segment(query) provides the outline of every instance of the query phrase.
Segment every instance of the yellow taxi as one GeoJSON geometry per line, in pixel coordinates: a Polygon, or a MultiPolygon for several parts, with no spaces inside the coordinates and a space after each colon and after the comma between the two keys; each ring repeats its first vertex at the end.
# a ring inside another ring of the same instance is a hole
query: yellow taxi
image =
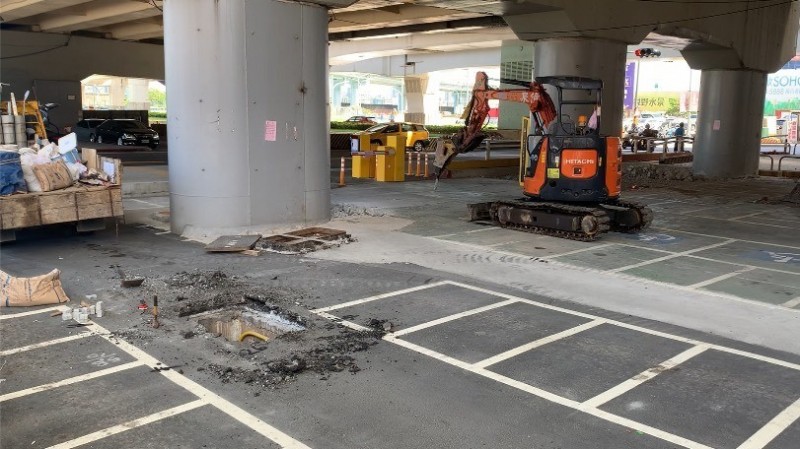
{"type": "Polygon", "coordinates": [[[404,122],[386,123],[373,126],[364,131],[362,131],[352,134],[351,139],[351,152],[363,151],[359,147],[359,138],[363,135],[369,135],[371,144],[380,145],[386,145],[388,136],[405,136],[407,148],[411,148],[415,151],[423,151],[429,142],[430,135],[424,125],[404,122]]]}

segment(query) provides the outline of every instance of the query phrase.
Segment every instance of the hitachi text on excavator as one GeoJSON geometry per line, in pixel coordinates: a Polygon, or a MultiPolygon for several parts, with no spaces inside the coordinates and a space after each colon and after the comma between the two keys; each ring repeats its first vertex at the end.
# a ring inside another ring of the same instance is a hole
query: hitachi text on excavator
{"type": "Polygon", "coordinates": [[[495,99],[525,103],[530,108],[532,124],[527,146],[528,156],[522,181],[523,198],[472,204],[468,205],[471,221],[489,220],[502,227],[584,241],[596,240],[608,231],[636,232],[649,226],[653,217],[652,211],[646,206],[621,199],[621,147],[619,137],[603,136],[599,133],[601,115],[602,81],[584,78],[554,76],[537,78],[525,88],[509,89],[491,89],[485,72],[478,72],[471,100],[465,112],[465,127],[449,139],[441,142],[435,148],[434,172],[437,183],[455,156],[476,149],[488,135],[482,130],[489,111],[489,99],[495,99]],[[557,96],[555,104],[544,86],[549,86],[557,96]],[[565,113],[565,106],[575,118],[565,113]]]}

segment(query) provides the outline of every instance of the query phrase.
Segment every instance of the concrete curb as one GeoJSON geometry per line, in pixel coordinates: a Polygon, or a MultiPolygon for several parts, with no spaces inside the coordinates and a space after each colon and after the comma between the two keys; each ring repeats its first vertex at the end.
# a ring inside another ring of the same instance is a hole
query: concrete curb
{"type": "Polygon", "coordinates": [[[135,182],[127,183],[123,182],[122,189],[123,198],[132,198],[152,196],[164,196],[169,194],[169,185],[168,181],[149,181],[147,182],[135,182]]]}

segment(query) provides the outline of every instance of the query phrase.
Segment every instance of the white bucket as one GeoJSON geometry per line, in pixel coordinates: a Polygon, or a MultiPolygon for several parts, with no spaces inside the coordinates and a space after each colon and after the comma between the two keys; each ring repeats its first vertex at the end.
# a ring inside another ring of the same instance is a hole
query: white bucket
{"type": "Polygon", "coordinates": [[[4,115],[0,116],[0,123],[5,124],[13,124],[14,122],[14,116],[12,115],[4,115]]]}
{"type": "Polygon", "coordinates": [[[3,140],[5,144],[16,144],[16,134],[15,129],[13,123],[2,123],[2,128],[3,140]]]}

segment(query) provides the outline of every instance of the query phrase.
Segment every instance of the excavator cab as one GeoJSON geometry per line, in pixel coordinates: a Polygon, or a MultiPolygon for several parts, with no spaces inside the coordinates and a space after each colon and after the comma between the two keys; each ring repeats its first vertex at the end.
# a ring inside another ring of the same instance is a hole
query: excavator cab
{"type": "Polygon", "coordinates": [[[536,79],[537,83],[555,90],[557,111],[551,123],[535,118],[534,123],[535,130],[528,138],[529,163],[523,182],[523,191],[526,196],[539,200],[584,203],[598,203],[618,198],[620,193],[620,151],[618,138],[601,136],[599,132],[601,113],[602,81],[584,78],[568,77],[541,77],[536,79]]]}

